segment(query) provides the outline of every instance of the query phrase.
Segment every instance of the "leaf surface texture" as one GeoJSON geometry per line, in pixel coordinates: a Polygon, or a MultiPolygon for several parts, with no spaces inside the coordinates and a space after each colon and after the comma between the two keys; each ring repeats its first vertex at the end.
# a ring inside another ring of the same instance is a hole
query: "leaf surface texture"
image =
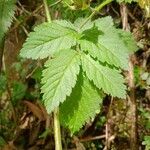
{"type": "Polygon", "coordinates": [[[4,35],[7,31],[11,24],[13,16],[14,16],[15,10],[15,2],[17,1],[13,0],[0,0],[0,43],[4,35]]]}
{"type": "Polygon", "coordinates": [[[36,59],[40,58],[41,59],[45,58],[49,56],[53,56],[53,55],[61,50],[70,48],[75,45],[76,45],[76,38],[78,37],[78,33],[74,30],[73,29],[68,27],[65,27],[61,24],[65,23],[64,25],[68,23],[62,21],[61,20],[59,24],[59,21],[55,22],[55,21],[51,23],[44,23],[36,27],[33,32],[30,33],[28,38],[27,39],[25,44],[24,44],[20,54],[23,57],[29,58],[36,59]]]}
{"type": "Polygon", "coordinates": [[[102,89],[105,93],[110,94],[115,97],[125,98],[126,96],[126,88],[124,84],[124,80],[122,75],[117,70],[109,68],[108,66],[104,66],[102,65],[98,62],[92,59],[89,55],[83,54],[82,54],[81,58],[82,62],[82,66],[84,71],[85,71],[88,78],[93,81],[96,86],[100,89],[102,89]]]}
{"type": "Polygon", "coordinates": [[[76,51],[69,49],[68,50],[64,50],[59,53],[54,59],[50,59],[46,62],[45,66],[46,68],[43,72],[42,84],[43,84],[42,88],[43,98],[44,103],[48,112],[49,113],[53,111],[58,105],[59,107],[59,103],[64,101],[67,98],[65,97],[71,95],[72,89],[75,86],[77,78],[77,74],[79,74],[80,57],[76,51]]]}
{"type": "Polygon", "coordinates": [[[94,118],[97,113],[99,113],[100,109],[100,105],[102,104],[103,95],[102,92],[98,91],[96,87],[86,78],[84,78],[84,79],[80,77],[80,79],[78,79],[78,81],[75,87],[72,92],[71,96],[67,98],[67,100],[61,105],[60,110],[60,119],[62,124],[68,127],[71,131],[73,133],[77,131],[87,122],[92,118],[94,118]]]}

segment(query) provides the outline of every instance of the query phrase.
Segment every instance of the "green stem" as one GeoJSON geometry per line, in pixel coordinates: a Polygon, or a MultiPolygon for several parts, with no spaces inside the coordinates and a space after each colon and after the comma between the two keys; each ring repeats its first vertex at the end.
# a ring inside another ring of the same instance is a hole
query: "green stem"
{"type": "Polygon", "coordinates": [[[54,113],[54,130],[55,134],[54,132],[55,142],[55,150],[62,150],[61,135],[60,125],[59,118],[59,108],[55,108],[54,113]]]}
{"type": "Polygon", "coordinates": [[[50,23],[51,22],[51,18],[48,6],[47,1],[48,0],[43,0],[44,5],[45,9],[46,17],[47,17],[47,21],[50,23]]]}
{"type": "Polygon", "coordinates": [[[50,7],[51,7],[55,5],[56,5],[62,1],[63,0],[59,0],[50,5],[50,7]]]}
{"type": "MultiPolygon", "coordinates": [[[[59,108],[55,108],[54,113],[54,132],[55,146],[55,150],[62,150],[61,135],[60,125],[59,118],[59,108]]],[[[48,7],[47,0],[43,0],[44,5],[46,14],[47,20],[50,24],[51,21],[51,18],[50,13],[48,7]]]]}
{"type": "Polygon", "coordinates": [[[83,23],[84,24],[81,24],[80,28],[82,28],[93,16],[105,6],[113,1],[114,0],[105,0],[104,2],[97,6],[91,14],[83,23]]]}

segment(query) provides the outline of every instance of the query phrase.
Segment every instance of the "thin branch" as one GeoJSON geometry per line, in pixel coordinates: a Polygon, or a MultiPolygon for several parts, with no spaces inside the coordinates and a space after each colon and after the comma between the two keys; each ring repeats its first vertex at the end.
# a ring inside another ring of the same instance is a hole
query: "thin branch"
{"type": "Polygon", "coordinates": [[[96,140],[102,139],[106,137],[105,135],[101,135],[99,136],[92,137],[88,137],[81,139],[79,139],[80,142],[84,142],[96,140]]]}
{"type": "Polygon", "coordinates": [[[91,14],[85,21],[84,23],[83,21],[83,25],[82,23],[80,27],[81,29],[91,18],[105,6],[113,1],[114,0],[107,0],[101,3],[101,4],[97,6],[91,14]]]}
{"type": "Polygon", "coordinates": [[[25,22],[33,16],[35,16],[35,14],[39,12],[43,7],[43,5],[39,5],[41,6],[37,7],[37,9],[36,9],[28,16],[22,21],[20,22],[16,21],[18,22],[11,28],[9,32],[11,32],[15,30],[17,27],[18,29],[18,25],[19,26],[25,22]]]}
{"type": "Polygon", "coordinates": [[[56,5],[62,1],[63,0],[59,0],[50,5],[50,7],[51,7],[55,5],[56,5]]]}
{"type": "MultiPolygon", "coordinates": [[[[131,119],[131,125],[130,142],[130,149],[132,150],[136,150],[138,149],[137,136],[137,108],[136,103],[135,92],[134,75],[134,69],[133,58],[134,57],[130,56],[129,65],[129,75],[128,73],[129,78],[129,82],[130,94],[130,109],[131,117],[130,115],[131,119]]],[[[124,30],[129,31],[130,29],[128,22],[128,14],[127,7],[123,2],[120,7],[122,21],[122,25],[124,30]]]]}

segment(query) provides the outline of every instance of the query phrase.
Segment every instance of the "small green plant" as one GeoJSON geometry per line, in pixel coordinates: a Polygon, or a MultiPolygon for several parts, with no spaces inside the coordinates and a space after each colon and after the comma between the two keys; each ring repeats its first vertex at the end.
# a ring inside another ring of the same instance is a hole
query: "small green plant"
{"type": "MultiPolygon", "coordinates": [[[[41,24],[34,29],[34,32],[30,33],[21,51],[21,56],[26,58],[39,59],[48,59],[45,63],[45,68],[42,73],[42,86],[41,91],[43,94],[43,102],[49,114],[54,112],[55,130],[59,130],[59,118],[62,125],[69,128],[72,134],[78,131],[81,127],[98,113],[100,112],[100,107],[106,93],[114,97],[122,98],[126,98],[126,90],[125,81],[123,76],[121,70],[128,70],[128,61],[129,55],[137,49],[136,44],[130,32],[126,32],[120,29],[115,28],[115,26],[111,17],[107,17],[91,20],[92,17],[101,9],[113,0],[108,0],[104,1],[99,5],[91,9],[93,11],[88,18],[77,18],[77,20],[73,22],[66,20],[55,20],[51,21],[47,5],[47,1],[43,0],[47,16],[49,22],[41,24]],[[59,106],[59,112],[57,109],[59,106]]],[[[11,24],[15,8],[15,0],[0,0],[0,49],[3,49],[4,41],[4,37],[11,24]]],[[[15,106],[18,101],[24,97],[27,87],[21,82],[14,82],[12,89],[12,101],[15,106]]],[[[80,10],[86,10],[90,8],[90,0],[85,1],[81,0],[63,0],[63,5],[69,6],[71,9],[80,10]]],[[[56,150],[61,150],[60,136],[56,134],[55,142],[56,150]]],[[[0,136],[0,145],[4,145],[5,141],[0,136]]],[[[1,82],[5,85],[6,79],[1,77],[1,82]]],[[[4,91],[5,86],[0,88],[0,94],[4,91]]],[[[40,74],[34,74],[36,79],[40,78],[40,74]]],[[[124,2],[131,2],[133,0],[125,0],[124,2]]],[[[4,114],[1,114],[0,118],[4,117],[4,114]]],[[[123,0],[118,0],[118,2],[123,2],[123,0]]],[[[148,145],[145,141],[146,145],[148,145]]]]}
{"type": "MultiPolygon", "coordinates": [[[[87,19],[79,18],[73,23],[66,20],[53,20],[52,22],[47,14],[49,22],[41,24],[34,29],[34,32],[30,33],[22,49],[20,54],[22,57],[34,59],[42,59],[47,58],[42,75],[42,86],[41,91],[43,94],[43,101],[48,113],[55,111],[59,106],[60,112],[60,118],[61,124],[67,127],[74,133],[79,130],[82,126],[97,114],[100,110],[100,106],[102,102],[104,95],[108,94],[114,97],[126,98],[126,88],[124,79],[120,69],[128,70],[128,61],[129,55],[137,49],[136,44],[131,34],[120,29],[116,29],[111,17],[106,17],[91,21],[92,16],[104,6],[111,2],[111,0],[107,0],[95,8],[95,10],[87,19]]],[[[58,117],[57,111],[53,114],[58,117]]]]}

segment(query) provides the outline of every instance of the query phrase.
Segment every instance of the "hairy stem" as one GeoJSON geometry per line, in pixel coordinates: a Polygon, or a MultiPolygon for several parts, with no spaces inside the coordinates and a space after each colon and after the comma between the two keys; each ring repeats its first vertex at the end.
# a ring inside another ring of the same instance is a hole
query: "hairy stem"
{"type": "MultiPolygon", "coordinates": [[[[55,108],[54,113],[54,132],[55,146],[55,150],[62,150],[61,135],[60,125],[59,118],[59,108],[55,108]]],[[[50,13],[48,7],[47,0],[43,0],[44,5],[45,9],[46,17],[47,17],[47,21],[50,23],[51,22],[51,18],[50,13]]]]}
{"type": "Polygon", "coordinates": [[[129,66],[129,78],[130,76],[129,80],[130,94],[130,105],[131,113],[130,111],[131,115],[131,130],[130,134],[131,132],[130,137],[130,149],[132,150],[136,150],[138,149],[137,134],[137,107],[135,93],[134,77],[133,70],[134,65],[133,62],[132,57],[130,57],[129,66]]]}
{"type": "Polygon", "coordinates": [[[114,0],[107,0],[101,3],[101,4],[97,6],[91,14],[85,21],[84,23],[83,21],[83,25],[82,23],[80,27],[81,29],[93,16],[105,6],[113,1],[114,0]]]}
{"type": "MultiPolygon", "coordinates": [[[[132,150],[136,150],[138,149],[137,136],[137,110],[136,101],[135,92],[134,75],[134,69],[133,56],[130,56],[129,65],[129,80],[130,96],[129,94],[130,98],[130,112],[131,116],[130,114],[131,122],[130,143],[130,149],[132,150]]],[[[127,31],[131,30],[130,29],[128,22],[128,11],[127,7],[123,2],[120,7],[120,8],[122,23],[123,30],[127,31]]]]}

